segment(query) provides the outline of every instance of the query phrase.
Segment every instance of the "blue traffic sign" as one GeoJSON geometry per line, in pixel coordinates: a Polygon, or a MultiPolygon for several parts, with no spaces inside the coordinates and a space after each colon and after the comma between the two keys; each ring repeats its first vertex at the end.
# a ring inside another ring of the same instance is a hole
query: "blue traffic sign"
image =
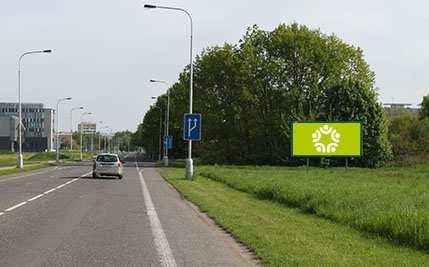
{"type": "Polygon", "coordinates": [[[170,134],[169,136],[164,136],[164,147],[165,147],[170,150],[171,148],[172,150],[173,144],[173,138],[170,134]]]}
{"type": "Polygon", "coordinates": [[[201,114],[190,114],[188,113],[184,115],[184,129],[183,136],[184,140],[200,141],[201,139],[201,114]]]}

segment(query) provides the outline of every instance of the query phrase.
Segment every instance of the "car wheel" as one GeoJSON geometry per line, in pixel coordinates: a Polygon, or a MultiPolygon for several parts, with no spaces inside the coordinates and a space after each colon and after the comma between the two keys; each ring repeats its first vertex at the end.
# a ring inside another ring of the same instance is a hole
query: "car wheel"
{"type": "Polygon", "coordinates": [[[121,179],[123,178],[123,175],[118,175],[118,178],[121,179]]]}

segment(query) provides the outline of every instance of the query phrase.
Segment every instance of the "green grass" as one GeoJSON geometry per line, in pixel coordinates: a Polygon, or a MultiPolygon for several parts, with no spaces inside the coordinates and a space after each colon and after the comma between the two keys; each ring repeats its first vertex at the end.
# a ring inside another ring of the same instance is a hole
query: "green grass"
{"type": "Polygon", "coordinates": [[[429,166],[422,166],[403,168],[396,167],[377,169],[350,169],[346,172],[343,168],[331,169],[311,168],[308,173],[302,168],[270,167],[236,167],[204,166],[198,168],[198,173],[208,178],[224,183],[232,188],[249,193],[259,198],[273,201],[289,207],[295,207],[301,210],[359,230],[363,232],[385,237],[389,240],[429,252],[429,166]]]}
{"type": "Polygon", "coordinates": [[[36,164],[27,165],[22,169],[16,168],[0,169],[0,176],[13,174],[25,172],[32,171],[40,169],[54,165],[47,163],[38,163],[36,164]]]}
{"type": "MultiPolygon", "coordinates": [[[[0,167],[11,166],[17,165],[16,164],[17,160],[17,154],[13,152],[0,152],[0,167]]],[[[36,153],[24,153],[24,160],[27,160],[32,157],[36,153]]]]}
{"type": "MultiPolygon", "coordinates": [[[[39,163],[48,161],[52,161],[56,159],[56,152],[40,152],[38,153],[24,153],[24,162],[28,162],[31,164],[35,163],[39,163]]],[[[10,152],[0,152],[0,167],[13,166],[17,163],[17,154],[10,152]]],[[[71,153],[67,151],[62,151],[60,155],[60,159],[65,160],[80,160],[80,152],[74,151],[71,153]]],[[[83,152],[83,158],[87,160],[92,158],[94,154],[87,152],[83,152]]]]}
{"type": "MultiPolygon", "coordinates": [[[[200,167],[196,170],[196,181],[187,181],[184,177],[184,169],[165,168],[161,170],[162,175],[188,199],[196,204],[220,225],[255,252],[265,265],[272,266],[425,266],[429,261],[429,256],[423,252],[388,242],[384,238],[369,236],[352,228],[303,212],[299,209],[290,207],[271,201],[258,199],[255,195],[238,191],[226,185],[198,175],[200,167]]],[[[206,172],[212,169],[204,168],[206,172]]]]}

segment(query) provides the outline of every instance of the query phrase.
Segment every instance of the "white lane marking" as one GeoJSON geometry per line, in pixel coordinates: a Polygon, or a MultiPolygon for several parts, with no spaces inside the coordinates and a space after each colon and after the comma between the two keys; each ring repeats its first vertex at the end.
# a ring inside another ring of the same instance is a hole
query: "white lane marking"
{"type": "Polygon", "coordinates": [[[137,162],[136,163],[136,168],[139,175],[145,204],[150,223],[156,249],[160,258],[160,262],[162,266],[171,267],[175,267],[177,265],[165,234],[162,227],[155,208],[150,195],[149,191],[147,187],[142,173],[139,169],[137,162]]]}
{"type": "Polygon", "coordinates": [[[66,185],[74,182],[80,179],[81,178],[86,176],[92,173],[92,171],[87,173],[86,173],[79,177],[58,186],[47,191],[43,193],[38,195],[31,198],[26,201],[22,202],[7,209],[2,212],[0,212],[0,216],[17,208],[22,206],[26,204],[42,197],[66,185]]]}
{"type": "Polygon", "coordinates": [[[25,202],[22,202],[9,208],[5,210],[5,212],[9,212],[26,204],[27,204],[27,201],[23,201],[25,202]]]}
{"type": "Polygon", "coordinates": [[[56,190],[56,188],[52,188],[54,189],[51,189],[47,191],[46,191],[42,194],[48,194],[56,190]]]}
{"type": "Polygon", "coordinates": [[[33,201],[43,196],[44,196],[44,194],[40,194],[32,198],[28,199],[29,202],[33,201]]]}

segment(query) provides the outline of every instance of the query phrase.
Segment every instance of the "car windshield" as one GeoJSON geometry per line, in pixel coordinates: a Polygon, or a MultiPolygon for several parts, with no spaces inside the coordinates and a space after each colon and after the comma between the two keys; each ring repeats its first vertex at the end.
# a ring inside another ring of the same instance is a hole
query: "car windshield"
{"type": "Polygon", "coordinates": [[[117,157],[113,155],[99,155],[96,160],[96,161],[101,162],[117,162],[117,157]]]}

